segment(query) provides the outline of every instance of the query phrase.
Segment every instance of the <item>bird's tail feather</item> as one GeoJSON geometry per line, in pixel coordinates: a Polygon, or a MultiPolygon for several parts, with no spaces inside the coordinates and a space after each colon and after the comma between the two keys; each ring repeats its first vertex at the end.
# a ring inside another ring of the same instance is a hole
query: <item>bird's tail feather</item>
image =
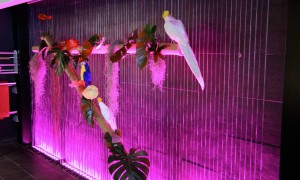
{"type": "Polygon", "coordinates": [[[202,90],[204,90],[205,86],[205,84],[199,68],[199,66],[197,62],[196,58],[189,44],[187,43],[180,43],[178,44],[186,61],[190,68],[200,85],[202,90]]]}

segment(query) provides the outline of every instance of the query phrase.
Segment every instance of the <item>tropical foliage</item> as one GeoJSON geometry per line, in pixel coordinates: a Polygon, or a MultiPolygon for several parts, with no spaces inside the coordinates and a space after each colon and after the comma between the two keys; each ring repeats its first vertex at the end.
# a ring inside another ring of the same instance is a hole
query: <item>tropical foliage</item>
{"type": "MultiPolygon", "coordinates": [[[[126,152],[122,143],[120,142],[114,143],[112,142],[112,138],[109,133],[105,133],[105,139],[107,143],[110,150],[111,154],[108,158],[109,170],[112,175],[114,180],[124,180],[128,178],[131,180],[146,180],[149,173],[150,162],[148,158],[148,154],[145,151],[141,150],[138,151],[138,148],[131,148],[128,153],[126,152]]],[[[116,134],[120,136],[120,131],[116,129],[116,134]]]]}
{"type": "Polygon", "coordinates": [[[147,65],[148,61],[148,55],[153,54],[155,62],[157,62],[158,58],[165,60],[163,59],[165,59],[163,55],[162,56],[161,51],[167,47],[169,46],[167,45],[165,45],[159,46],[158,40],[155,35],[156,29],[156,25],[153,25],[147,24],[142,31],[138,34],[138,38],[136,48],[136,57],[137,65],[138,65],[140,69],[142,69],[147,65]]]}
{"type": "Polygon", "coordinates": [[[81,105],[80,105],[82,113],[88,124],[92,127],[94,127],[94,122],[93,118],[94,114],[93,107],[92,108],[93,105],[91,100],[87,99],[83,96],[82,95],[81,101],[81,105]]]}
{"type": "Polygon", "coordinates": [[[131,49],[132,44],[134,44],[135,43],[138,36],[137,35],[137,30],[135,30],[130,34],[132,35],[128,38],[127,43],[124,44],[122,48],[121,48],[113,54],[110,58],[111,61],[113,62],[117,62],[121,60],[127,53],[127,51],[130,47],[131,49]]]}

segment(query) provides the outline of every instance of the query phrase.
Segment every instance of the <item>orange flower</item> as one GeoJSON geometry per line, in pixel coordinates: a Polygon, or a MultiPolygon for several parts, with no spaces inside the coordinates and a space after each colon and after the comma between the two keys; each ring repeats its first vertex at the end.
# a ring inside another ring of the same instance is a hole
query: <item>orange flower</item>
{"type": "Polygon", "coordinates": [[[67,43],[65,45],[67,50],[69,51],[77,47],[78,45],[78,41],[75,39],[71,39],[65,42],[67,43]]]}
{"type": "Polygon", "coordinates": [[[49,16],[46,15],[42,13],[38,15],[38,19],[43,20],[43,21],[46,20],[51,20],[52,18],[53,17],[49,15],[49,16]]]}

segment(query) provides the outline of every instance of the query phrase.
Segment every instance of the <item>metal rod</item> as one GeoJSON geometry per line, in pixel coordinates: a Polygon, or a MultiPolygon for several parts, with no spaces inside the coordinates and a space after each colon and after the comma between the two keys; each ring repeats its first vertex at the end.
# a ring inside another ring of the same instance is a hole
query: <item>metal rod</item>
{"type": "Polygon", "coordinates": [[[12,66],[16,66],[16,64],[0,64],[0,67],[5,67],[12,66]]]}
{"type": "Polygon", "coordinates": [[[13,72],[15,70],[11,69],[1,69],[0,72],[13,72]]]}
{"type": "Polygon", "coordinates": [[[0,60],[9,60],[14,57],[0,57],[0,60]]]}
{"type": "Polygon", "coordinates": [[[3,55],[6,54],[4,55],[11,54],[16,54],[16,52],[0,52],[0,56],[2,53],[3,55]]]}
{"type": "Polygon", "coordinates": [[[0,74],[18,74],[18,72],[0,72],[0,74]]]}
{"type": "Polygon", "coordinates": [[[0,86],[3,85],[13,86],[16,85],[16,82],[11,82],[9,83],[0,83],[0,86]]]}
{"type": "Polygon", "coordinates": [[[10,115],[17,114],[19,112],[15,111],[13,111],[9,112],[10,115]]]}

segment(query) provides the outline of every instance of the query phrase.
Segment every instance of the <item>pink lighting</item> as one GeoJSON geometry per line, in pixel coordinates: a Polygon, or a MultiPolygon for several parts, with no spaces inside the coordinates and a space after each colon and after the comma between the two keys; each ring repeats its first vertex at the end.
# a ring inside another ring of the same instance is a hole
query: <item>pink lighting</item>
{"type": "MultiPolygon", "coordinates": [[[[62,165],[71,170],[75,172],[88,179],[89,180],[95,180],[97,179],[96,178],[89,175],[80,170],[81,169],[76,168],[73,166],[66,163],[62,163],[62,165]]],[[[101,180],[102,179],[98,179],[96,180],[101,180]]]]}
{"type": "MultiPolygon", "coordinates": [[[[48,28],[35,21],[36,16],[42,12],[51,13],[53,20],[49,25],[50,32],[58,41],[73,37],[82,43],[93,33],[100,33],[107,38],[107,43],[117,40],[124,40],[134,28],[140,29],[148,23],[156,24],[162,42],[172,42],[165,33],[161,14],[163,10],[168,9],[184,23],[191,45],[206,83],[205,92],[201,89],[175,43],[161,53],[166,55],[166,75],[162,90],[154,89],[151,80],[151,72],[148,67],[141,71],[136,64],[136,45],[127,50],[129,55],[120,61],[117,73],[119,86],[119,112],[116,117],[116,123],[122,131],[126,149],[140,147],[149,154],[150,165],[149,180],[179,179],[186,180],[215,180],[222,179],[261,180],[265,179],[274,180],[279,178],[282,96],[284,64],[284,43],[279,38],[279,33],[272,32],[286,26],[283,19],[286,12],[274,1],[225,1],[221,0],[211,1],[201,0],[171,1],[98,1],[86,0],[68,1],[51,0],[39,5],[30,5],[30,47],[34,46],[32,51],[37,54],[40,34],[48,28]]],[[[76,91],[67,85],[71,83],[66,74],[59,77],[58,87],[53,82],[50,72],[47,72],[43,102],[33,117],[33,145],[58,157],[65,166],[85,175],[90,179],[112,180],[108,169],[107,160],[109,152],[105,144],[101,130],[98,126],[90,128],[80,113],[80,99],[76,91]],[[62,93],[57,101],[53,101],[57,89],[62,93]],[[55,109],[55,104],[61,107],[55,109]]],[[[93,85],[98,86],[100,98],[105,97],[105,62],[109,44],[102,44],[99,49],[94,49],[89,59],[89,65],[93,74],[93,85]]],[[[71,52],[77,54],[78,49],[71,52]]]]}
{"type": "Polygon", "coordinates": [[[41,148],[37,146],[32,146],[33,148],[39,151],[49,157],[52,158],[52,159],[57,161],[61,159],[60,158],[50,153],[45,149],[49,149],[49,147],[42,146],[41,148]]]}

